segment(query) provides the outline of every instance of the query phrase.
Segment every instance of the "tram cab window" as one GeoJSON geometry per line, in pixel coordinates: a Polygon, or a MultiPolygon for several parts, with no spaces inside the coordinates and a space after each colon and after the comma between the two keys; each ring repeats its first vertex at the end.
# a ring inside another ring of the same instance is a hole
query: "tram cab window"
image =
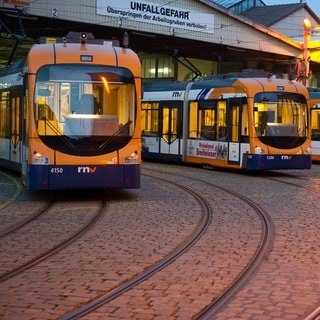
{"type": "Polygon", "coordinates": [[[134,133],[135,111],[135,93],[134,78],[130,71],[124,68],[102,66],[98,66],[63,64],[65,65],[47,65],[40,68],[36,78],[35,103],[35,118],[39,136],[58,136],[62,135],[77,139],[82,136],[88,137],[93,136],[110,136],[114,137],[121,136],[130,136],[134,133]]]}
{"type": "Polygon", "coordinates": [[[254,105],[254,120],[257,136],[263,137],[266,136],[281,136],[285,137],[296,136],[306,136],[307,132],[307,125],[305,121],[305,115],[307,111],[307,107],[305,99],[302,95],[293,93],[286,93],[271,92],[267,93],[260,93],[255,96],[254,105]]]}

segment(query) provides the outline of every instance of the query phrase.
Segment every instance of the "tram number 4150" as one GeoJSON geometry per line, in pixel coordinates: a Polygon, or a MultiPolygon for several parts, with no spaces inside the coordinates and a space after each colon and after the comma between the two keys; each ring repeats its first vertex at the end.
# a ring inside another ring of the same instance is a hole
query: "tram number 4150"
{"type": "Polygon", "coordinates": [[[56,168],[51,168],[50,171],[50,173],[57,174],[62,174],[63,172],[63,168],[59,167],[54,167],[56,168]]]}

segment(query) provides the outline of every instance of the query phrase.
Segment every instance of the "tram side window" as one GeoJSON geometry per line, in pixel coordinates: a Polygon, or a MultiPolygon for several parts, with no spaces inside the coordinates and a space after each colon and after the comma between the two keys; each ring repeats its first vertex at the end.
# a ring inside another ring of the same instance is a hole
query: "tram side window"
{"type": "Polygon", "coordinates": [[[10,117],[9,110],[10,112],[9,103],[9,97],[10,95],[9,91],[2,91],[0,94],[0,136],[3,138],[9,138],[10,136],[10,117]]]}
{"type": "Polygon", "coordinates": [[[218,103],[218,107],[217,114],[218,112],[217,129],[217,139],[222,141],[223,140],[227,140],[227,118],[226,105],[226,101],[219,101],[218,103]]]}
{"type": "Polygon", "coordinates": [[[319,140],[320,140],[320,109],[311,109],[311,113],[312,127],[312,139],[319,140]]]}
{"type": "Polygon", "coordinates": [[[190,103],[189,114],[189,132],[188,137],[193,139],[198,137],[199,135],[200,130],[198,127],[197,111],[198,107],[198,103],[194,102],[192,102],[190,103]]]}
{"type": "Polygon", "coordinates": [[[216,138],[216,131],[217,127],[216,125],[217,109],[216,111],[217,106],[216,101],[212,100],[208,100],[206,101],[200,101],[199,103],[198,118],[198,126],[200,134],[200,138],[202,139],[211,140],[215,140],[216,138]]]}
{"type": "Polygon", "coordinates": [[[206,100],[208,101],[201,101],[200,103],[194,102],[190,103],[189,126],[189,138],[196,138],[208,140],[226,140],[227,132],[226,107],[226,101],[206,100]]]}
{"type": "Polygon", "coordinates": [[[202,138],[210,140],[215,140],[216,138],[216,128],[215,123],[216,123],[215,119],[216,115],[216,110],[212,109],[199,109],[199,121],[201,129],[200,133],[202,138]]]}
{"type": "Polygon", "coordinates": [[[142,105],[141,118],[141,126],[142,134],[145,136],[158,136],[159,126],[159,103],[143,103],[142,105]]]}
{"type": "Polygon", "coordinates": [[[230,134],[231,132],[230,141],[234,142],[238,142],[239,140],[239,106],[236,104],[230,106],[230,118],[231,116],[230,123],[231,127],[230,134]]]}
{"type": "Polygon", "coordinates": [[[244,136],[248,136],[249,134],[248,125],[249,127],[248,112],[248,106],[247,104],[243,104],[242,107],[242,111],[241,122],[242,120],[241,127],[241,135],[244,136]]]}

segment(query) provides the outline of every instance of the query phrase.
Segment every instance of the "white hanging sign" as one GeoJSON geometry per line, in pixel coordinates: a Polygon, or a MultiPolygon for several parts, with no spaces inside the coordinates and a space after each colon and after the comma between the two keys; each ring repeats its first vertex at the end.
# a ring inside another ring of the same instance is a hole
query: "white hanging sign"
{"type": "Polygon", "coordinates": [[[205,13],[195,12],[180,8],[143,1],[117,0],[97,0],[97,9],[96,13],[100,15],[110,16],[124,18],[131,20],[166,26],[173,28],[178,28],[190,30],[207,33],[214,33],[214,15],[205,13]]]}

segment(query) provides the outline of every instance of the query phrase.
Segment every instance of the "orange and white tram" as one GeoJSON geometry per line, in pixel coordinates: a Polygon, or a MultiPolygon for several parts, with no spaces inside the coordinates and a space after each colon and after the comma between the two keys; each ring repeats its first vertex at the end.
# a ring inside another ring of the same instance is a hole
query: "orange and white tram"
{"type": "Polygon", "coordinates": [[[141,142],[140,116],[141,94],[141,67],[139,57],[124,45],[120,47],[118,42],[95,39],[91,33],[69,33],[66,38],[48,39],[43,38],[43,42],[32,46],[25,61],[0,69],[0,165],[21,171],[22,182],[29,190],[95,188],[140,188],[141,142]]]}
{"type": "Polygon", "coordinates": [[[308,111],[308,91],[303,85],[285,80],[264,78],[242,78],[227,77],[219,79],[213,78],[187,82],[161,82],[146,84],[144,88],[144,97],[142,103],[141,121],[142,137],[142,159],[178,161],[216,167],[227,167],[248,170],[293,169],[309,169],[311,165],[311,147],[308,111]]]}

